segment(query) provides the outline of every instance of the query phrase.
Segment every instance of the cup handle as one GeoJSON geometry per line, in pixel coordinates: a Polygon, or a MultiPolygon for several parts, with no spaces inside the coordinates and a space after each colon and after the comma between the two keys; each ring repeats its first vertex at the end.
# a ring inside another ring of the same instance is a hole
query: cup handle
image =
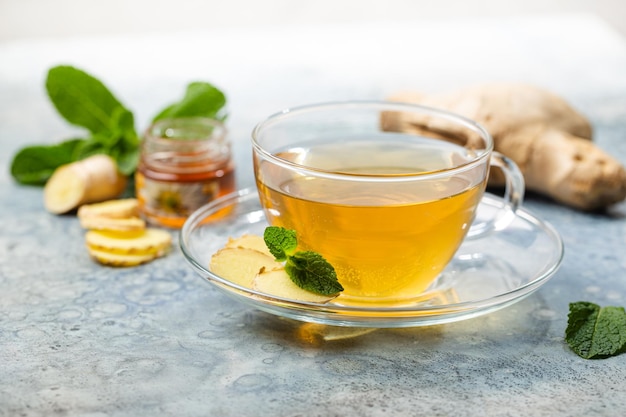
{"type": "Polygon", "coordinates": [[[479,223],[476,223],[471,226],[466,238],[473,239],[482,237],[489,233],[501,230],[511,223],[511,221],[515,218],[516,212],[522,203],[524,195],[525,186],[523,176],[517,165],[510,159],[498,152],[493,151],[491,156],[490,165],[501,169],[505,177],[505,190],[503,198],[503,205],[497,212],[493,218],[479,223]]]}

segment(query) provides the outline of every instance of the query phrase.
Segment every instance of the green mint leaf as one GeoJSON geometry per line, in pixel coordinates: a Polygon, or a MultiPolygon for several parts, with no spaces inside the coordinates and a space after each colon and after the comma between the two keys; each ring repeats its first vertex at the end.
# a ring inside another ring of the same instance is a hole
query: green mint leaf
{"type": "Polygon", "coordinates": [[[300,251],[296,252],[297,244],[296,231],[274,226],[268,226],[264,232],[264,240],[268,248],[277,261],[286,261],[285,266],[285,270],[293,282],[299,287],[303,289],[317,294],[326,295],[334,295],[344,290],[338,281],[335,269],[323,256],[318,253],[311,251],[300,251]]]}
{"type": "Polygon", "coordinates": [[[125,108],[120,106],[113,109],[111,114],[112,124],[114,130],[120,130],[128,134],[129,138],[131,135],[137,143],[140,141],[136,133],[133,113],[129,110],[125,108]]]}
{"type": "Polygon", "coordinates": [[[323,295],[333,295],[343,291],[342,285],[338,282],[335,270],[320,254],[310,251],[300,251],[288,257],[285,267],[286,271],[294,283],[301,288],[311,292],[323,295]]]}
{"type": "Polygon", "coordinates": [[[168,118],[195,117],[206,117],[221,120],[226,116],[219,114],[226,103],[226,97],[221,91],[211,84],[204,82],[193,82],[188,85],[185,95],[182,100],[167,107],[154,117],[153,121],[168,118]]]}
{"type": "MultiPolygon", "coordinates": [[[[46,80],[46,88],[49,97],[59,114],[72,124],[86,128],[92,133],[88,139],[67,141],[58,145],[25,147],[14,156],[11,166],[11,174],[19,183],[42,185],[48,180],[57,167],[100,153],[108,155],[114,158],[121,172],[126,175],[132,175],[136,170],[139,161],[140,139],[135,131],[133,113],[125,108],[104,84],[94,77],[75,67],[63,65],[51,68],[48,72],[46,80]]],[[[183,99],[165,109],[157,118],[204,116],[222,120],[225,116],[219,114],[227,100],[222,92],[210,84],[202,82],[194,82],[189,85],[183,99]]]]}
{"type": "Polygon", "coordinates": [[[585,359],[604,358],[616,355],[626,351],[626,310],[622,307],[601,307],[596,304],[588,302],[576,302],[569,305],[570,311],[568,317],[568,324],[565,336],[566,341],[574,352],[585,359]]]}
{"type": "Polygon", "coordinates": [[[45,146],[30,146],[19,151],[12,160],[11,173],[19,183],[43,185],[59,166],[79,160],[98,153],[107,154],[115,159],[121,172],[128,176],[135,171],[138,161],[140,140],[135,130],[133,114],[123,106],[101,82],[85,72],[70,66],[58,66],[50,69],[46,81],[46,87],[49,97],[60,114],[70,123],[87,128],[92,133],[88,139],[70,140],[57,145],[45,146]]]}
{"type": "Polygon", "coordinates": [[[287,260],[288,256],[296,252],[297,243],[296,232],[293,230],[286,229],[281,227],[269,226],[264,230],[264,240],[271,254],[280,262],[287,260]]]}
{"type": "Polygon", "coordinates": [[[72,162],[77,158],[78,150],[85,141],[82,139],[72,139],[61,143],[53,145],[30,146],[22,149],[13,157],[10,170],[12,175],[15,180],[22,184],[31,185],[44,185],[57,167],[72,162]]]}
{"type": "Polygon", "coordinates": [[[77,160],[83,159],[96,154],[108,154],[109,148],[108,143],[114,142],[114,139],[109,139],[110,134],[103,134],[105,133],[93,135],[86,139],[78,146],[77,151],[77,160]]]}
{"type": "Polygon", "coordinates": [[[115,160],[117,164],[119,171],[124,175],[130,176],[135,172],[139,162],[140,156],[140,150],[139,146],[134,146],[124,141],[119,147],[119,152],[112,156],[115,160]]]}
{"type": "Polygon", "coordinates": [[[135,172],[139,160],[140,146],[140,141],[133,127],[133,115],[126,109],[118,108],[113,112],[112,117],[115,121],[115,128],[110,131],[103,131],[94,134],[80,145],[77,151],[77,159],[82,159],[95,154],[105,154],[112,157],[116,162],[121,173],[125,175],[130,175],[135,172]]]}
{"type": "Polygon", "coordinates": [[[116,122],[116,126],[113,135],[116,139],[112,148],[109,149],[108,153],[116,162],[121,173],[125,175],[130,175],[135,172],[139,161],[140,151],[140,140],[134,128],[134,118],[131,112],[122,108],[118,108],[113,112],[113,117],[116,122]]]}
{"type": "Polygon", "coordinates": [[[83,71],[70,66],[57,66],[49,70],[46,82],[46,87],[49,97],[60,114],[70,123],[87,128],[90,132],[95,133],[114,130],[118,121],[113,116],[116,110],[124,107],[113,95],[102,82],[83,71]]]}

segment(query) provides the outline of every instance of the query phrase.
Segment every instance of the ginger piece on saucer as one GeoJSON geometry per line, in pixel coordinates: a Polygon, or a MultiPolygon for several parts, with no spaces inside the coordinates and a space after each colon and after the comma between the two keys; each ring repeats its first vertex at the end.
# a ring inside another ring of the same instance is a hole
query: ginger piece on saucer
{"type": "Polygon", "coordinates": [[[261,270],[269,270],[284,267],[281,263],[275,261],[273,257],[267,255],[257,250],[243,247],[226,247],[221,249],[213,255],[210,261],[209,268],[212,272],[229,281],[247,288],[253,288],[252,284],[255,277],[261,270]]]}

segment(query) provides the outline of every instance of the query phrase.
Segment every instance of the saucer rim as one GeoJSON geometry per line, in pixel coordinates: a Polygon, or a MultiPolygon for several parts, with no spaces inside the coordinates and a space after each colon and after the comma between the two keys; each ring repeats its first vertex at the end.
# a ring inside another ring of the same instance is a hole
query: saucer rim
{"type": "MultiPolygon", "coordinates": [[[[358,306],[340,305],[330,302],[322,304],[279,297],[271,294],[262,293],[234,283],[213,273],[198,261],[189,247],[188,239],[193,231],[212,212],[256,199],[253,203],[259,203],[254,212],[262,210],[256,188],[251,187],[238,190],[215,200],[197,209],[186,221],[180,231],[179,245],[186,260],[204,280],[232,298],[268,313],[301,321],[333,325],[356,327],[409,327],[448,323],[479,316],[508,306],[521,300],[534,292],[546,283],[557,271],[562,263],[564,255],[564,246],[561,236],[553,226],[540,218],[524,207],[519,207],[515,213],[515,217],[524,221],[545,234],[554,245],[555,261],[532,279],[517,287],[487,298],[440,305],[415,305],[391,307],[387,306],[358,306]]],[[[480,205],[486,204],[497,208],[503,206],[504,202],[498,197],[486,192],[480,205]]],[[[223,219],[218,219],[207,226],[218,224],[223,219]]],[[[252,211],[248,210],[243,213],[238,213],[237,217],[252,211]]],[[[506,228],[492,233],[498,233],[508,230],[506,228]]],[[[490,239],[488,235],[479,239],[490,239]]],[[[264,217],[258,221],[266,221],[264,217]]],[[[253,225],[258,222],[248,222],[253,225]]]]}

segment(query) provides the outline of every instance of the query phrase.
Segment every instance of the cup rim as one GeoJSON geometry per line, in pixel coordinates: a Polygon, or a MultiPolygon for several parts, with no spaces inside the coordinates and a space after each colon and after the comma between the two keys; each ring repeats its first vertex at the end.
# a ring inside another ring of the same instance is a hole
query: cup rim
{"type": "Polygon", "coordinates": [[[446,177],[456,173],[467,171],[489,158],[494,148],[494,142],[492,136],[480,123],[459,114],[435,107],[411,103],[381,100],[348,100],[344,101],[330,101],[284,108],[283,110],[274,113],[255,125],[251,133],[253,150],[275,164],[288,169],[296,169],[302,172],[307,172],[319,177],[357,181],[382,182],[394,182],[411,181],[417,178],[424,179],[434,179],[440,177],[446,177]],[[260,134],[266,126],[291,117],[320,110],[328,110],[334,108],[372,108],[379,107],[381,111],[394,109],[408,111],[418,111],[424,114],[434,115],[457,123],[477,133],[485,140],[486,144],[484,151],[461,164],[451,167],[430,171],[401,174],[375,174],[353,173],[327,170],[301,164],[279,157],[265,149],[258,141],[260,134]]]}

